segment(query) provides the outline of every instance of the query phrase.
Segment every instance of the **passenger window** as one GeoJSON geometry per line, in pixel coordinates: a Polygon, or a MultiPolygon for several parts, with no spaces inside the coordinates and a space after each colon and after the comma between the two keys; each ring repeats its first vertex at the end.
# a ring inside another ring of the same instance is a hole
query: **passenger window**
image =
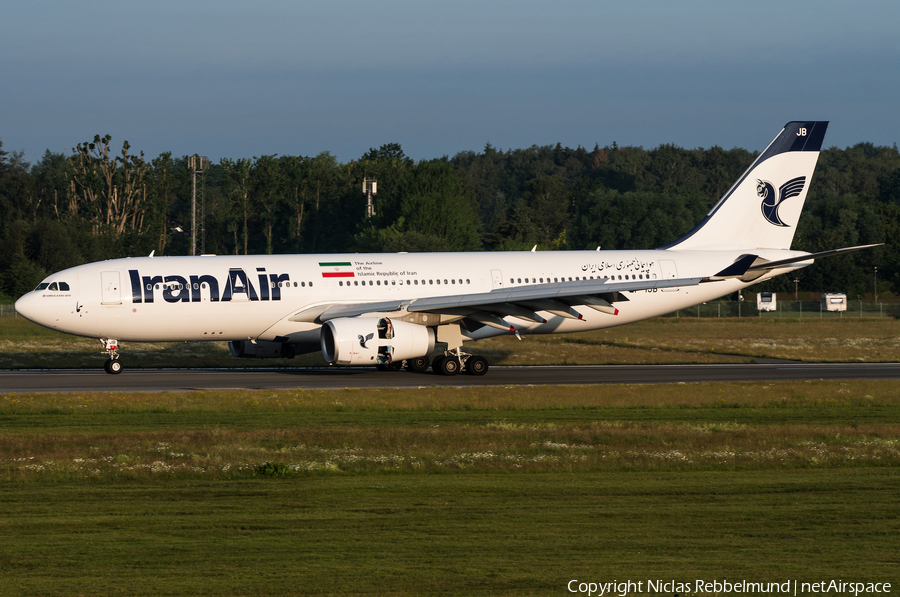
{"type": "Polygon", "coordinates": [[[470,284],[470,280],[468,279],[466,279],[466,284],[470,284]]]}
{"type": "Polygon", "coordinates": [[[429,280],[429,283],[430,285],[433,284],[433,280],[429,280]]]}

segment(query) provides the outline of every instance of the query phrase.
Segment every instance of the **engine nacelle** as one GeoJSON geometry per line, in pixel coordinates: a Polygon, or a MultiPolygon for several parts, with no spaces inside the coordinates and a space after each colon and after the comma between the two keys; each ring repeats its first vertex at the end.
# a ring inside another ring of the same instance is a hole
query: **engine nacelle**
{"type": "Polygon", "coordinates": [[[241,341],[230,341],[228,344],[231,354],[236,357],[243,358],[293,358],[296,353],[295,346],[291,343],[285,343],[266,341],[256,341],[255,343],[249,340],[243,340],[241,341]]]}
{"type": "Polygon", "coordinates": [[[387,317],[377,318],[341,318],[329,321],[322,326],[321,339],[321,349],[325,360],[331,364],[346,365],[386,365],[399,362],[406,359],[430,355],[434,348],[435,340],[433,329],[427,327],[400,321],[394,321],[387,317]]]}

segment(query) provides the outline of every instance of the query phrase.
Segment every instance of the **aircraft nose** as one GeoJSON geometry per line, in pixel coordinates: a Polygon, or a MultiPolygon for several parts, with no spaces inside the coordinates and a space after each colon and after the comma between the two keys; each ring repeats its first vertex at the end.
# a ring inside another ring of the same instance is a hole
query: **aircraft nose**
{"type": "Polygon", "coordinates": [[[17,313],[25,318],[36,322],[37,308],[37,298],[36,293],[32,291],[24,295],[17,300],[15,304],[15,308],[17,313]]]}

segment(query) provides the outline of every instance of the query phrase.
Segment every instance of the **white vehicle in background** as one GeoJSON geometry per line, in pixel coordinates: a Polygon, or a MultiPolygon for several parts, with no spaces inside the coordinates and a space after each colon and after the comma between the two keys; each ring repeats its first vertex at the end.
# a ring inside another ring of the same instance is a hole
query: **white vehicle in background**
{"type": "Polygon", "coordinates": [[[847,311],[847,298],[846,294],[833,293],[835,294],[823,294],[821,299],[822,303],[822,307],[824,311],[836,312],[847,311]]]}
{"type": "Polygon", "coordinates": [[[757,293],[757,307],[758,311],[768,312],[777,310],[777,300],[776,293],[768,292],[757,293]]]}

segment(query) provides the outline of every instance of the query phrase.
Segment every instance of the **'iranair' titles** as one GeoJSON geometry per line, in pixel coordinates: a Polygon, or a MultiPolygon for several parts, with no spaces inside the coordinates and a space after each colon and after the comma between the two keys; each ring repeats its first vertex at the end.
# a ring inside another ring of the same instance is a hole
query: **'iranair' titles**
{"type": "Polygon", "coordinates": [[[281,301],[281,288],[280,283],[290,281],[289,274],[266,273],[265,268],[257,268],[256,274],[257,284],[242,268],[231,268],[226,279],[220,282],[215,276],[208,274],[191,275],[187,277],[179,275],[157,276],[141,276],[138,270],[129,270],[133,303],[153,303],[156,296],[161,295],[163,300],[168,303],[189,302],[202,302],[202,292],[208,292],[210,302],[249,301],[281,301]]]}

